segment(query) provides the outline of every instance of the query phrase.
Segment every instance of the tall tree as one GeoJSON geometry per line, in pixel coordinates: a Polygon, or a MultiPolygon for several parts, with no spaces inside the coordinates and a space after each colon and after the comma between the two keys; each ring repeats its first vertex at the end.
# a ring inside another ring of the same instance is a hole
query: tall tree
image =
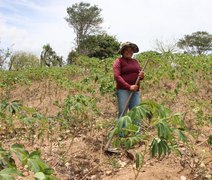
{"type": "Polygon", "coordinates": [[[39,59],[33,54],[25,52],[18,52],[14,54],[13,54],[10,59],[9,66],[9,70],[23,70],[23,69],[39,67],[39,59]]]}
{"type": "Polygon", "coordinates": [[[99,32],[100,28],[100,24],[103,22],[103,18],[101,18],[100,13],[101,13],[101,9],[100,9],[95,5],[91,6],[89,3],[79,2],[81,3],[76,3],[72,5],[73,6],[67,8],[68,17],[65,18],[65,19],[68,23],[74,30],[74,31],[76,34],[76,45],[80,53],[84,51],[80,47],[81,45],[86,36],[94,33],[99,32]]]}
{"type": "Polygon", "coordinates": [[[58,57],[55,51],[53,51],[52,47],[48,44],[47,44],[43,46],[43,51],[41,53],[41,65],[44,66],[50,67],[51,66],[60,66],[60,68],[63,64],[63,58],[59,56],[58,57]]]}
{"type": "Polygon", "coordinates": [[[199,31],[195,32],[190,35],[185,35],[184,38],[180,39],[177,44],[179,48],[183,49],[186,52],[195,55],[207,54],[208,52],[212,50],[212,34],[207,33],[209,32],[202,31],[199,31]]]}

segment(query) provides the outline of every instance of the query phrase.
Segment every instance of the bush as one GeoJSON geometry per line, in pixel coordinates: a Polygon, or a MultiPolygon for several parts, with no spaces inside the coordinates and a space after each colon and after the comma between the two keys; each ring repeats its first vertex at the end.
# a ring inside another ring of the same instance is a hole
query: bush
{"type": "Polygon", "coordinates": [[[90,57],[94,57],[102,59],[110,57],[112,57],[117,54],[120,44],[116,39],[114,36],[111,36],[107,34],[103,34],[99,35],[93,35],[87,36],[81,45],[77,49],[78,52],[83,52],[83,54],[88,56],[90,57]]]}
{"type": "Polygon", "coordinates": [[[9,70],[21,70],[31,68],[35,68],[39,66],[39,59],[33,54],[25,52],[19,52],[15,53],[15,54],[11,56],[9,64],[9,70]]]}

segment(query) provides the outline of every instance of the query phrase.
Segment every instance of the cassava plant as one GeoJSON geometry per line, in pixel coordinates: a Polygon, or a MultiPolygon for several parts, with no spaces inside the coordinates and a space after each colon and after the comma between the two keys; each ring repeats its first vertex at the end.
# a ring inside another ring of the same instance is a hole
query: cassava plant
{"type": "Polygon", "coordinates": [[[14,129],[14,122],[16,118],[16,116],[15,116],[20,110],[22,106],[22,104],[17,100],[11,101],[11,102],[4,100],[0,102],[0,113],[1,123],[3,123],[5,128],[6,129],[2,129],[5,131],[5,134],[10,135],[10,133],[12,133],[14,129]]]}
{"type": "Polygon", "coordinates": [[[70,125],[75,126],[79,125],[85,127],[89,126],[91,125],[91,121],[95,113],[99,113],[98,112],[96,105],[96,100],[93,98],[83,95],[77,95],[73,96],[67,96],[66,100],[65,98],[64,104],[59,104],[59,102],[56,103],[57,106],[61,108],[61,109],[58,114],[58,120],[59,118],[61,128],[65,128],[65,129],[70,127],[70,125]]]}
{"type": "Polygon", "coordinates": [[[135,176],[135,180],[137,179],[142,167],[143,167],[144,163],[144,158],[147,152],[147,146],[146,144],[144,152],[137,152],[135,155],[135,168],[133,168],[133,169],[135,176]]]}
{"type": "Polygon", "coordinates": [[[169,154],[173,150],[177,151],[178,140],[179,141],[187,142],[187,138],[183,132],[186,128],[184,123],[180,115],[182,114],[172,114],[171,111],[163,106],[152,101],[143,101],[139,106],[135,107],[124,116],[119,119],[116,124],[114,130],[110,134],[110,136],[117,135],[117,136],[113,143],[116,146],[121,146],[127,149],[131,148],[136,144],[145,139],[148,141],[152,140],[151,147],[150,145],[151,156],[154,157],[157,155],[159,159],[163,155],[169,154]],[[147,119],[149,128],[157,130],[157,132],[150,136],[145,130],[140,131],[140,123],[143,124],[147,119]]]}
{"type": "Polygon", "coordinates": [[[17,168],[14,156],[11,156],[13,152],[17,157],[23,167],[27,167],[28,170],[34,172],[34,176],[36,180],[41,180],[46,179],[51,180],[55,180],[56,178],[52,175],[53,171],[41,158],[41,153],[38,151],[29,152],[25,149],[23,145],[19,144],[13,144],[10,149],[11,150],[4,150],[1,146],[0,149],[0,179],[14,180],[18,176],[23,176],[23,174],[17,168]]]}

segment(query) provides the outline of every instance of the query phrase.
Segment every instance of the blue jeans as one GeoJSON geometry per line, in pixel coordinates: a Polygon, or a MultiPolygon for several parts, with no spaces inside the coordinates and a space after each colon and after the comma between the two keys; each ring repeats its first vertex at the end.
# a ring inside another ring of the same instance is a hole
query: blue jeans
{"type": "MultiPolygon", "coordinates": [[[[127,102],[129,96],[131,92],[132,91],[124,90],[117,90],[117,94],[118,102],[118,121],[122,113],[123,112],[127,102]]],[[[134,106],[138,106],[140,103],[140,91],[134,91],[132,95],[126,110],[125,113],[129,110],[131,110],[134,106]]],[[[141,126],[140,122],[141,121],[137,120],[134,122],[137,126],[141,126]]],[[[118,135],[121,137],[125,137],[124,132],[122,132],[118,135]]],[[[122,128],[123,128],[126,126],[123,124],[122,128]]],[[[124,113],[123,116],[125,115],[124,113]]]]}
{"type": "MultiPolygon", "coordinates": [[[[124,112],[124,108],[129,96],[131,92],[132,91],[124,90],[117,90],[118,104],[118,119],[119,119],[122,113],[123,110],[124,112]]],[[[131,110],[134,106],[138,106],[140,103],[140,91],[135,91],[132,96],[127,107],[127,110],[125,111],[126,113],[128,109],[131,110]]]]}

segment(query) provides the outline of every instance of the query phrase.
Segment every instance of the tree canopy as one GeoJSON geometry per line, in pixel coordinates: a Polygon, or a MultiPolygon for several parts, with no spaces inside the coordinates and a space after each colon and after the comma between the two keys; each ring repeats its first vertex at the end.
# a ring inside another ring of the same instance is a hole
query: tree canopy
{"type": "Polygon", "coordinates": [[[195,55],[207,54],[208,52],[212,50],[212,35],[207,32],[203,31],[198,31],[196,32],[195,32],[190,35],[185,35],[184,38],[180,39],[177,44],[179,48],[183,49],[186,52],[195,55]]]}
{"type": "Polygon", "coordinates": [[[104,34],[94,35],[87,36],[82,43],[82,47],[84,51],[84,54],[90,57],[94,57],[102,59],[105,58],[111,57],[118,53],[119,46],[120,44],[114,36],[111,36],[105,33],[104,34]]]}
{"type": "Polygon", "coordinates": [[[39,60],[34,54],[25,52],[17,52],[11,56],[9,64],[9,70],[21,70],[29,68],[39,67],[39,60]]]}
{"type": "Polygon", "coordinates": [[[53,51],[52,47],[48,44],[47,44],[43,46],[43,51],[41,53],[41,65],[44,66],[50,67],[51,66],[60,66],[60,68],[63,64],[63,58],[57,55],[55,51],[53,51]]]}
{"type": "Polygon", "coordinates": [[[96,5],[91,6],[89,3],[79,2],[81,3],[76,3],[72,5],[73,6],[67,8],[67,11],[68,15],[65,19],[68,23],[74,30],[74,31],[76,34],[76,45],[79,51],[80,52],[81,52],[81,48],[80,47],[83,41],[87,35],[94,34],[100,30],[100,25],[103,21],[103,19],[100,15],[101,11],[96,5]]]}

